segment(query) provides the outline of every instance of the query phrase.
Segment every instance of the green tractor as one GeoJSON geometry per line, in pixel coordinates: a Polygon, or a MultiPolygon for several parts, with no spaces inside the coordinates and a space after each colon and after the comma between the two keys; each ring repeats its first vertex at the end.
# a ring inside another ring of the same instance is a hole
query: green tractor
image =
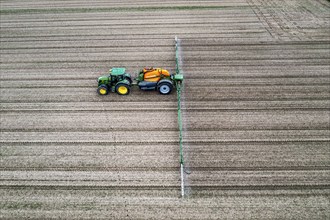
{"type": "Polygon", "coordinates": [[[110,75],[102,76],[98,78],[98,93],[101,95],[106,95],[110,92],[108,91],[115,92],[120,95],[129,95],[131,88],[131,86],[136,85],[142,90],[157,90],[160,94],[165,95],[170,94],[173,89],[183,82],[183,75],[179,74],[170,74],[167,70],[159,68],[150,68],[143,68],[135,79],[136,82],[133,83],[131,75],[127,73],[125,68],[114,68],[110,69],[110,75]]]}
{"type": "Polygon", "coordinates": [[[107,75],[101,76],[98,79],[98,90],[97,90],[100,95],[106,95],[110,92],[108,91],[115,92],[121,95],[128,95],[130,92],[132,83],[132,79],[130,74],[126,73],[126,69],[124,68],[112,68],[114,69],[110,69],[109,73],[111,74],[107,75]]]}

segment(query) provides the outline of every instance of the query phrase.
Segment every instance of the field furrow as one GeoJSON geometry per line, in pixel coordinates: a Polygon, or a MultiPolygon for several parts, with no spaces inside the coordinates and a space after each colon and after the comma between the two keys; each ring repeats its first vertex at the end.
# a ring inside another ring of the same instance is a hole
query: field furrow
{"type": "Polygon", "coordinates": [[[286,0],[276,1],[254,0],[206,0],[166,0],[162,1],[150,0],[100,0],[92,1],[70,0],[0,0],[0,211],[1,219],[193,219],[329,219],[330,173],[329,147],[330,139],[330,42],[329,21],[330,3],[326,0],[286,0]],[[180,69],[184,76],[182,99],[183,182],[185,197],[181,198],[180,158],[177,96],[175,90],[169,95],[161,95],[155,91],[142,91],[134,85],[129,95],[121,96],[112,92],[106,96],[97,95],[97,77],[108,74],[110,68],[123,67],[135,78],[143,67],[160,67],[176,73],[175,36],[179,38],[180,69]]]}

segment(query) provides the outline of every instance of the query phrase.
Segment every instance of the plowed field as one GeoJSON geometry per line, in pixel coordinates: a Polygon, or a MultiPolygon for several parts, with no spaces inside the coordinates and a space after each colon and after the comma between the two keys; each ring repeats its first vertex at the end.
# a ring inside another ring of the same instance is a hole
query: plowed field
{"type": "Polygon", "coordinates": [[[1,0],[1,33],[0,93],[1,106],[0,189],[0,219],[41,218],[89,219],[94,218],[119,219],[329,219],[330,173],[330,30],[330,2],[325,0],[281,0],[277,1],[249,0],[222,1],[174,0],[155,1],[139,0],[108,1],[54,0],[1,0]],[[183,136],[185,168],[184,178],[185,198],[180,198],[179,137],[177,117],[177,98],[175,92],[167,96],[160,95],[155,91],[144,92],[134,87],[128,97],[112,93],[105,97],[96,94],[97,76],[107,74],[111,67],[124,67],[134,76],[142,67],[153,66],[175,71],[175,35],[180,39],[181,68],[185,78],[182,101],[184,131],[183,136]]]}

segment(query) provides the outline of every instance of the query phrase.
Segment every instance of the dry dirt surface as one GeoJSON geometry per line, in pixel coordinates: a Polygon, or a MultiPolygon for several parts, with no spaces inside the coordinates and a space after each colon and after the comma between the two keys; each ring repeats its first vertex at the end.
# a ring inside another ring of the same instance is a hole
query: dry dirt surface
{"type": "Polygon", "coordinates": [[[77,219],[103,218],[108,219],[330,219],[330,138],[329,126],[330,90],[330,2],[325,0],[229,0],[217,1],[179,0],[149,0],[99,0],[93,1],[71,0],[1,0],[1,26],[1,83],[0,214],[1,219],[52,218],[77,219]],[[99,75],[106,74],[111,67],[125,67],[133,75],[145,66],[163,67],[174,73],[175,67],[174,36],[181,39],[182,71],[185,76],[183,99],[184,148],[185,172],[185,198],[180,198],[179,146],[176,93],[164,97],[155,92],[143,92],[134,88],[129,96],[116,95],[100,96],[96,93],[96,80],[99,75]]]}

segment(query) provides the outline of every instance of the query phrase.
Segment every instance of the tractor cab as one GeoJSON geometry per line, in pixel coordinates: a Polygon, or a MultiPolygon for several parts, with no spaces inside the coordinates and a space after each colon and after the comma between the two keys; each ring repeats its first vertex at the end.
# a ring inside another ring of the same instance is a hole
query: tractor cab
{"type": "Polygon", "coordinates": [[[126,79],[126,80],[130,81],[130,85],[132,82],[132,80],[130,74],[126,73],[126,69],[124,68],[113,68],[109,70],[109,80],[111,80],[111,82],[116,83],[126,79]]]}

